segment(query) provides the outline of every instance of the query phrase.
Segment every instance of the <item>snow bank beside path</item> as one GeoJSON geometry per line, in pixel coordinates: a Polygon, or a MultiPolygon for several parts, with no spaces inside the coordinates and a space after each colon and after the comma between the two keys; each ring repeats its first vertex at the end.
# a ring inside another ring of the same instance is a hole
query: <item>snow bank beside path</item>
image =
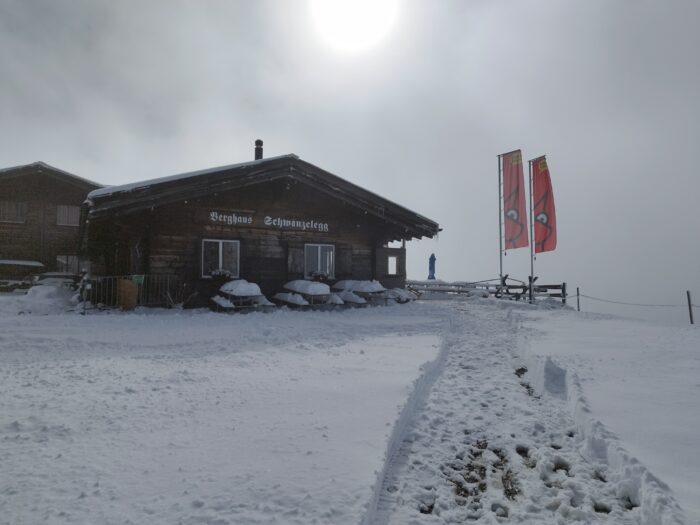
{"type": "Polygon", "coordinates": [[[403,407],[399,416],[394,424],[384,457],[383,466],[378,473],[373,489],[373,493],[360,525],[372,525],[377,521],[379,502],[385,487],[385,483],[391,469],[399,454],[400,450],[412,429],[416,418],[423,409],[431,389],[437,378],[443,371],[447,354],[450,346],[453,342],[451,333],[455,330],[451,319],[449,333],[444,334],[439,352],[436,358],[422,367],[420,376],[415,380],[410,394],[403,407]]]}
{"type": "Polygon", "coordinates": [[[672,495],[668,482],[695,523],[700,521],[700,507],[696,498],[700,491],[700,457],[697,452],[697,437],[700,432],[700,393],[697,382],[700,370],[700,338],[697,331],[620,319],[578,315],[573,312],[562,312],[555,315],[529,315],[537,324],[528,324],[532,329],[528,361],[529,377],[535,389],[567,400],[575,420],[581,452],[590,463],[604,465],[608,472],[608,481],[615,484],[618,497],[638,508],[642,525],[685,524],[682,512],[672,495]]]}

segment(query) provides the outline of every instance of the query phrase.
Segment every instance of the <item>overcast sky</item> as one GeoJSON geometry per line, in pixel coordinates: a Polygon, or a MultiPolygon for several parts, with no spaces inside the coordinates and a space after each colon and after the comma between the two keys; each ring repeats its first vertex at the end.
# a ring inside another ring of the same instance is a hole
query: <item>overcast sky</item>
{"type": "MultiPolygon", "coordinates": [[[[196,1],[0,0],[0,166],[11,166],[40,160],[103,184],[116,184],[253,159],[253,140],[265,140],[265,156],[291,153],[439,222],[444,230],[437,239],[409,243],[408,268],[410,278],[427,278],[427,257],[435,252],[439,279],[479,280],[498,276],[497,154],[521,147],[525,159],[548,155],[558,215],[559,243],[556,251],[539,255],[534,271],[542,283],[564,281],[590,295],[626,301],[682,304],[688,288],[700,304],[700,177],[697,170],[700,133],[700,1],[598,0],[563,1],[433,0],[401,2],[393,27],[377,45],[359,53],[339,52],[320,37],[306,1],[196,1]]],[[[506,255],[504,271],[523,280],[529,272],[529,250],[520,248],[506,255]]],[[[686,313],[681,308],[658,311],[666,318],[684,321],[686,313]]],[[[621,308],[628,315],[654,315],[655,311],[621,308]]],[[[603,305],[586,302],[584,308],[604,311],[603,305]]]]}

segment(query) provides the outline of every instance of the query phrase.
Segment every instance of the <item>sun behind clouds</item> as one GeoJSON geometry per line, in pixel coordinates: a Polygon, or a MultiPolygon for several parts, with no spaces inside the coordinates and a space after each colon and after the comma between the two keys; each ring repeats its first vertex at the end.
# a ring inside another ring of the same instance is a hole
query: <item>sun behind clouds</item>
{"type": "Polygon", "coordinates": [[[391,29],[396,17],[398,4],[397,0],[310,0],[310,8],[314,23],[321,37],[332,47],[340,51],[351,52],[357,52],[367,50],[377,44],[391,29]]]}

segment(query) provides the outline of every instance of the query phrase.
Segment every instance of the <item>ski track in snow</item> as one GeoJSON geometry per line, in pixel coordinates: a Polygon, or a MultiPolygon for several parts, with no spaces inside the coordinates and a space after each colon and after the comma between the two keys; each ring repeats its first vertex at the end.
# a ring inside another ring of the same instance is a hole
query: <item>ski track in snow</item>
{"type": "MultiPolygon", "coordinates": [[[[624,458],[631,463],[614,472],[605,462],[588,462],[582,453],[590,436],[579,435],[583,425],[577,425],[567,398],[566,372],[548,360],[543,364],[540,377],[535,379],[525,366],[528,360],[517,311],[503,303],[502,309],[461,304],[456,306],[459,316],[453,323],[443,372],[434,385],[386,470],[376,507],[369,509],[364,521],[373,525],[393,525],[463,523],[490,523],[566,524],[574,522],[599,524],[683,523],[681,511],[662,485],[632,458],[624,458]],[[648,482],[660,508],[639,509],[643,482],[648,482]],[[531,382],[545,386],[538,392],[531,382]]],[[[603,449],[616,441],[614,436],[604,435],[603,449]]]]}

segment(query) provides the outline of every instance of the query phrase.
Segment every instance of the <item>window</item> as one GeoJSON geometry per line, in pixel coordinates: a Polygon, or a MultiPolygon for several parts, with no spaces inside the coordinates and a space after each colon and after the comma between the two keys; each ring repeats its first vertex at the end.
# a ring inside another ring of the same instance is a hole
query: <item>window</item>
{"type": "Polygon", "coordinates": [[[24,223],[26,219],[27,204],[24,202],[4,201],[0,201],[0,222],[24,223]]]}
{"type": "Polygon", "coordinates": [[[56,270],[59,272],[66,272],[74,274],[78,274],[80,270],[79,260],[78,256],[72,255],[56,255],[56,270]]]}
{"type": "Polygon", "coordinates": [[[388,256],[388,270],[387,274],[390,275],[397,275],[397,256],[388,256]]]}
{"type": "Polygon", "coordinates": [[[239,277],[239,241],[208,239],[202,239],[202,278],[209,278],[216,275],[227,275],[231,277],[239,277]]]}
{"type": "Polygon", "coordinates": [[[325,244],[305,244],[305,278],[312,278],[318,276],[323,276],[327,278],[334,278],[334,246],[325,244]]]}
{"type": "Polygon", "coordinates": [[[57,220],[56,224],[63,226],[79,226],[80,218],[80,206],[64,205],[57,205],[57,220]]]}

